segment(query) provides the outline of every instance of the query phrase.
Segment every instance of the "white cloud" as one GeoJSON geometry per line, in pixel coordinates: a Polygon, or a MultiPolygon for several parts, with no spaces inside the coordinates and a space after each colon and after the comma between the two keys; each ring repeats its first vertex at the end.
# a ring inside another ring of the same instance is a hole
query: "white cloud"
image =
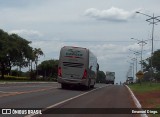
{"type": "Polygon", "coordinates": [[[39,38],[43,36],[43,34],[38,31],[34,30],[31,30],[22,29],[18,30],[13,30],[9,31],[10,34],[14,33],[19,35],[30,40],[38,39],[39,38]]]}
{"type": "MultiPolygon", "coordinates": [[[[140,52],[141,51],[141,47],[137,44],[136,43],[134,44],[125,45],[109,44],[104,44],[100,45],[96,44],[98,45],[88,46],[88,47],[97,57],[99,62],[103,65],[103,63],[107,62],[109,64],[111,61],[113,66],[113,64],[117,64],[117,62],[120,64],[127,61],[125,60],[128,59],[128,55],[131,55],[136,56],[132,53],[135,53],[129,50],[138,51],[140,52]]],[[[148,52],[150,53],[150,46],[148,45],[147,44],[145,48],[144,46],[144,50],[145,50],[143,53],[144,59],[148,57],[147,51],[148,52]]],[[[120,67],[122,66],[117,66],[117,68],[120,67]]]]}
{"type": "Polygon", "coordinates": [[[17,34],[30,36],[34,35],[38,36],[42,36],[42,34],[40,32],[33,30],[19,29],[21,30],[14,30],[10,31],[10,33],[14,33],[17,34]]]}
{"type": "Polygon", "coordinates": [[[131,18],[135,17],[135,11],[137,10],[130,11],[126,11],[122,9],[114,7],[110,7],[112,8],[105,10],[101,10],[93,8],[88,9],[85,11],[85,15],[90,17],[93,18],[100,20],[115,21],[126,21],[131,18]]]}

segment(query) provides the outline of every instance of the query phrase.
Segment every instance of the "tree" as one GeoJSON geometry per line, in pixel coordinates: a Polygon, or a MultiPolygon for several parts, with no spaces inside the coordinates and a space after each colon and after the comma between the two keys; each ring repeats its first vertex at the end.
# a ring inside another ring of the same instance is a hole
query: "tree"
{"type": "Polygon", "coordinates": [[[143,67],[143,71],[149,71],[151,64],[150,59],[151,61],[150,57],[145,60],[144,59],[142,63],[143,67]]]}
{"type": "Polygon", "coordinates": [[[2,30],[0,30],[0,65],[1,77],[3,80],[5,72],[10,72],[12,67],[15,66],[19,66],[20,71],[22,67],[27,67],[29,65],[29,61],[32,60],[33,60],[33,51],[32,46],[31,48],[29,44],[32,43],[24,39],[16,34],[12,34],[10,35],[6,32],[5,32],[2,30]]]}
{"type": "MultiPolygon", "coordinates": [[[[152,67],[156,69],[158,71],[160,71],[160,50],[158,50],[154,52],[152,58],[152,67]]],[[[147,58],[143,63],[144,71],[149,71],[149,70],[151,66],[151,57],[147,58]]]]}
{"type": "MultiPolygon", "coordinates": [[[[160,74],[159,76],[160,72],[160,49],[158,50],[153,53],[152,60],[153,74],[153,76],[157,78],[158,79],[159,78],[160,80],[160,74]]],[[[144,61],[143,62],[144,71],[147,71],[145,74],[144,80],[149,80],[151,76],[150,76],[152,71],[151,70],[151,57],[148,58],[144,61]]]]}
{"type": "Polygon", "coordinates": [[[39,49],[35,48],[33,51],[34,58],[35,60],[34,59],[35,62],[37,74],[38,75],[37,67],[38,63],[38,57],[44,55],[43,50],[42,52],[41,48],[37,48],[39,49]]]}
{"type": "Polygon", "coordinates": [[[152,62],[154,69],[155,67],[157,71],[160,71],[160,49],[156,51],[155,51],[153,55],[152,60],[154,62],[152,62]]]}
{"type": "Polygon", "coordinates": [[[156,51],[155,50],[152,60],[153,58],[153,63],[152,61],[153,65],[154,69],[155,67],[155,69],[154,73],[155,71],[154,76],[156,79],[156,80],[160,81],[160,49],[156,51]]]}
{"type": "Polygon", "coordinates": [[[106,77],[104,72],[102,71],[98,71],[97,74],[97,78],[96,82],[98,82],[105,83],[106,81],[105,82],[105,77],[106,77]]]}
{"type": "Polygon", "coordinates": [[[41,62],[42,63],[38,65],[38,69],[39,75],[43,75],[43,78],[50,77],[57,77],[58,67],[58,60],[56,60],[50,59],[52,60],[48,60],[41,62]]]}
{"type": "Polygon", "coordinates": [[[32,51],[31,56],[31,60],[29,60],[29,67],[31,67],[31,71],[29,68],[31,80],[36,80],[36,78],[38,75],[37,64],[38,66],[38,59],[40,55],[44,55],[43,50],[42,52],[41,48],[36,49],[38,48],[34,48],[32,51]],[[32,64],[34,61],[36,66],[35,71],[33,71],[32,66],[34,64],[32,64]]]}
{"type": "Polygon", "coordinates": [[[4,79],[4,75],[6,70],[9,66],[9,52],[8,48],[7,48],[9,44],[9,40],[8,39],[9,35],[5,32],[2,30],[0,30],[0,64],[1,78],[4,79]]]}
{"type": "Polygon", "coordinates": [[[29,63],[28,64],[28,59],[32,59],[32,47],[29,46],[30,43],[32,43],[28,41],[15,34],[11,34],[9,37],[9,42],[10,40],[11,44],[8,48],[10,48],[10,50],[9,54],[12,66],[19,66],[20,72],[21,70],[22,67],[27,67],[29,63]]]}

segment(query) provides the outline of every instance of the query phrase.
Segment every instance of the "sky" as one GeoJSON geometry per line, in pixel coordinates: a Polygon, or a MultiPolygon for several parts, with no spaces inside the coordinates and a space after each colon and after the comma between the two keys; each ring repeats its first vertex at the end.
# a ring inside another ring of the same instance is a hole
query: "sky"
{"type": "MultiPolygon", "coordinates": [[[[0,28],[9,33],[15,33],[28,40],[32,41],[31,46],[35,48],[41,48],[45,55],[40,57],[39,63],[42,61],[52,59],[59,59],[59,54],[61,47],[66,46],[73,46],[84,47],[89,49],[97,56],[99,65],[101,70],[105,72],[108,71],[112,71],[116,73],[116,81],[117,83],[126,81],[126,75],[129,71],[132,60],[130,59],[136,57],[133,51],[140,51],[141,47],[136,40],[130,39],[132,38],[140,40],[148,40],[144,46],[143,59],[148,58],[151,54],[151,40],[152,25],[145,21],[150,17],[135,13],[137,11],[144,13],[151,16],[155,15],[156,16],[160,16],[160,11],[159,7],[160,1],[158,0],[142,0],[138,1],[132,0],[69,0],[0,0],[0,28]]],[[[158,41],[160,38],[160,23],[157,25],[155,25],[154,34],[154,51],[160,48],[160,41],[158,41]]],[[[140,61],[140,55],[137,55],[138,61],[140,61]]],[[[139,63],[137,69],[140,70],[140,65],[139,63]]]]}

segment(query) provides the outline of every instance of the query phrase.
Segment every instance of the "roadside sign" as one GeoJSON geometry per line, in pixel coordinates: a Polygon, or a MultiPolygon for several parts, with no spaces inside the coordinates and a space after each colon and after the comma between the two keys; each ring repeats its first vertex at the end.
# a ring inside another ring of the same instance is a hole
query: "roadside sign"
{"type": "Polygon", "coordinates": [[[139,71],[136,73],[136,77],[138,77],[138,79],[142,79],[144,77],[144,73],[142,71],[139,71]]]}

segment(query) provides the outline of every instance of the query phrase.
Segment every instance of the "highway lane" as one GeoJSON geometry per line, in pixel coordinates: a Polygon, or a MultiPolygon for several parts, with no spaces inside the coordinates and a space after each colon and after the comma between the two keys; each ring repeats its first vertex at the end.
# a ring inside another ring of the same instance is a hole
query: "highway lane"
{"type": "MultiPolygon", "coordinates": [[[[129,93],[126,87],[117,85],[96,84],[95,88],[91,90],[87,91],[88,90],[82,90],[79,88],[61,89],[60,84],[56,83],[18,83],[13,84],[0,84],[0,102],[1,108],[45,108],[49,107],[52,108],[45,111],[43,112],[46,113],[47,111],[52,113],[52,109],[55,108],[79,108],[79,109],[83,108],[87,109],[88,108],[133,108],[133,103],[129,93]]],[[[83,116],[82,113],[80,114],[64,114],[69,117],[73,116],[79,116],[79,117],[83,116]]],[[[54,117],[60,116],[64,117],[64,115],[48,114],[47,116],[56,116],[54,117]]],[[[131,117],[134,115],[120,115],[118,116],[127,117],[131,117]]],[[[100,116],[96,114],[92,115],[87,115],[90,116],[100,116]]],[[[45,115],[37,115],[42,117],[45,115]]],[[[105,115],[102,116],[109,116],[109,114],[105,115]]],[[[110,115],[113,116],[117,116],[117,114],[115,115],[110,115]]]]}
{"type": "MultiPolygon", "coordinates": [[[[65,89],[67,90],[61,89],[60,84],[56,83],[15,83],[13,84],[0,84],[0,104],[2,108],[45,108],[51,105],[72,97],[73,97],[82,93],[86,92],[86,90],[74,89],[75,90],[65,89]]],[[[101,86],[105,84],[99,84],[95,86],[97,87],[96,88],[101,86]]]]}
{"type": "MultiPolygon", "coordinates": [[[[119,112],[121,111],[121,108],[135,108],[131,97],[129,92],[128,91],[125,86],[115,85],[109,85],[111,86],[104,87],[86,94],[77,98],[55,106],[53,105],[54,108],[49,109],[43,112],[46,113],[51,113],[55,112],[55,108],[61,109],[62,110],[61,112],[63,113],[64,110],[64,114],[58,114],[54,114],[55,117],[93,117],[136,117],[140,115],[126,114],[114,114],[110,111],[114,110],[119,112]],[[76,114],[65,114],[66,109],[72,113],[74,110],[76,114]],[[99,112],[103,111],[105,110],[107,114],[99,114],[99,112]],[[84,114],[82,113],[87,113],[87,110],[92,112],[90,113],[92,114],[84,114]],[[76,107],[77,109],[77,110],[75,109],[76,107]],[[91,109],[95,108],[94,109],[94,110],[91,109]],[[100,111],[98,110],[101,109],[100,111]],[[109,113],[111,112],[112,114],[109,113]],[[108,107],[108,111],[107,109],[108,107]]],[[[128,110],[122,109],[124,111],[127,113],[128,110]]],[[[54,116],[52,115],[46,115],[49,117],[54,116]]],[[[43,117],[39,115],[38,117],[43,117]]],[[[131,112],[132,111],[128,112],[131,113],[131,112]]]]}

